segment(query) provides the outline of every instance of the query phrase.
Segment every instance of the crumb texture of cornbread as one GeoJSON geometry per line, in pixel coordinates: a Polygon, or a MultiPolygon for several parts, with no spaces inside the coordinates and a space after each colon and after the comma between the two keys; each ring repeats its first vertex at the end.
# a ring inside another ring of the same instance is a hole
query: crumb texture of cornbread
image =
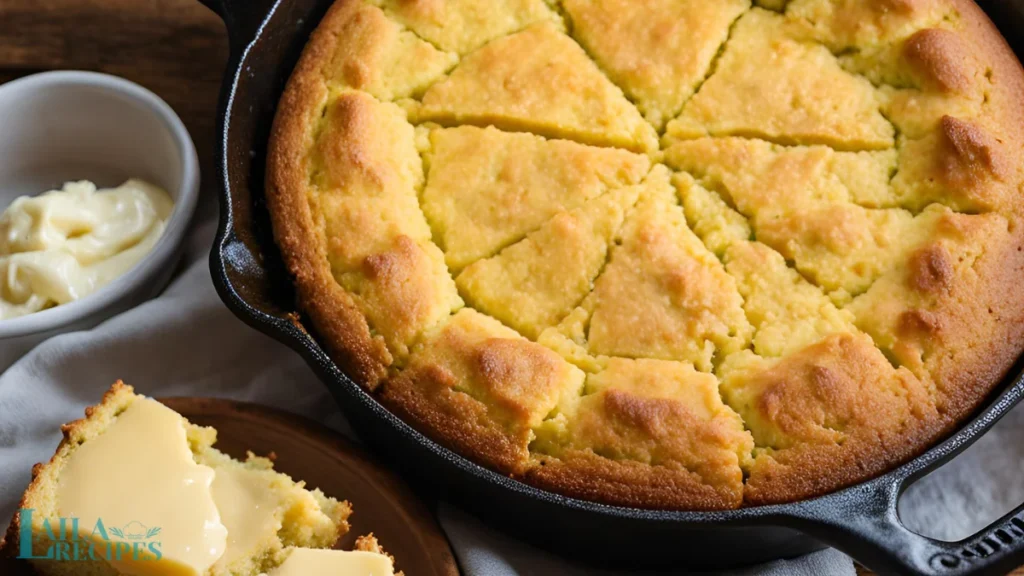
{"type": "MultiPolygon", "coordinates": [[[[197,426],[152,400],[134,393],[132,387],[117,381],[99,403],[86,409],[85,417],[62,426],[64,437],[50,461],[33,467],[32,480],[19,505],[19,509],[32,509],[31,526],[33,555],[44,556],[52,542],[44,524],[75,513],[67,508],[60,495],[73,495],[77,489],[65,483],[82,481],[81,475],[69,478],[79,453],[102,441],[106,432],[116,429],[121,418],[136,406],[151,403],[179,421],[182,448],[190,453],[193,465],[206,469],[212,479],[207,491],[218,512],[220,530],[227,529],[226,546],[219,549],[223,553],[201,573],[205,576],[256,576],[279,564],[286,547],[332,548],[348,530],[349,504],[326,496],[318,490],[307,490],[302,483],[274,470],[271,460],[250,454],[245,462],[237,461],[215,449],[216,429],[197,426]]],[[[126,570],[144,571],[153,561],[131,566],[113,565],[102,559],[71,562],[32,560],[34,569],[45,576],[116,576],[126,570]]],[[[164,513],[174,514],[177,506],[193,506],[189,503],[170,501],[162,504],[159,494],[147,494],[161,489],[161,480],[155,479],[139,489],[122,488],[120,493],[126,499],[119,507],[132,507],[132,498],[143,497],[146,501],[134,503],[151,511],[163,505],[164,513]]],[[[19,554],[23,514],[17,512],[0,546],[0,556],[19,554]]],[[[161,574],[193,574],[181,563],[160,562],[161,574]]],[[[89,475],[103,472],[90,468],[89,475]]],[[[94,450],[86,458],[96,458],[94,450]]],[[[121,435],[119,441],[132,440],[121,435]]]]}
{"type": "Polygon", "coordinates": [[[280,102],[269,145],[266,196],[276,239],[311,330],[342,368],[408,423],[465,457],[544,489],[605,503],[657,509],[724,509],[809,498],[869,479],[917,455],[958,426],[996,389],[1024,347],[1024,71],[993,25],[970,0],[337,0],[311,37],[280,102]]]}

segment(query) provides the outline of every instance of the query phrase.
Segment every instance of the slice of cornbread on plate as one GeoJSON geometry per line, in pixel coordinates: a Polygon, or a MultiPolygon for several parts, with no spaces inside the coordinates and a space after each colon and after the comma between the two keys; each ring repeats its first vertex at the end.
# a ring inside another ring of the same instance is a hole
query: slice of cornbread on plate
{"type": "Polygon", "coordinates": [[[322,548],[334,546],[348,530],[349,503],[340,502],[272,470],[271,460],[250,456],[247,462],[234,461],[211,446],[216,441],[216,430],[197,426],[155,400],[134,393],[132,388],[117,381],[98,404],[87,409],[85,418],[63,426],[64,438],[51,461],[33,468],[33,477],[1,546],[5,555],[33,556],[32,566],[43,575],[165,575],[253,576],[277,564],[284,549],[290,546],[322,548]],[[78,561],[46,560],[47,554],[69,560],[74,555],[78,561]],[[77,532],[70,527],[72,518],[77,519],[77,532]]]}
{"type": "Polygon", "coordinates": [[[413,116],[421,122],[434,121],[443,124],[491,124],[506,130],[530,131],[544,136],[571,139],[592,145],[621,147],[638,152],[654,152],[658,149],[656,132],[625,97],[621,89],[614,85],[587,56],[583,49],[553,24],[545,22],[492,42],[462,59],[447,78],[429,88],[423,96],[422,106],[414,107],[413,116]]]}

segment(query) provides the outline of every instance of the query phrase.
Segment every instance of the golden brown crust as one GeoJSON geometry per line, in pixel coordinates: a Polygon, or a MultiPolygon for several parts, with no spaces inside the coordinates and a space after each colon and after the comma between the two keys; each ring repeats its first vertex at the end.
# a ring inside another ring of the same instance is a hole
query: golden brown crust
{"type": "MultiPolygon", "coordinates": [[[[414,120],[499,125],[507,130],[535,130],[547,136],[639,149],[636,130],[610,135],[542,117],[553,108],[534,99],[525,113],[508,93],[538,84],[576,105],[577,92],[541,73],[548,55],[533,42],[528,75],[500,49],[532,35],[581,55],[555,24],[525,25],[488,36],[481,51],[464,50],[469,34],[451,34],[416,10],[383,0],[384,14],[472,64],[436,82],[385,92],[382,69],[386,23],[377,14],[361,16],[360,0],[338,0],[309,42],[279,106],[270,144],[267,193],[277,241],[297,288],[298,303],[333,358],[399,416],[456,452],[541,487],[582,498],[645,508],[713,509],[807,498],[864,480],[914,456],[976,409],[998,383],[1024,346],[1024,232],[1020,228],[1024,138],[1024,70],[985,14],[970,0],[791,0],[783,17],[760,10],[739,18],[745,38],[704,85],[743,99],[720,80],[745,65],[739,51],[756,44],[758,54],[781,47],[795,65],[826,70],[838,82],[820,82],[808,93],[805,74],[793,74],[769,130],[744,115],[745,124],[717,129],[713,91],[688,100],[665,140],[669,165],[684,172],[675,178],[685,207],[660,206],[678,228],[692,227],[708,247],[707,259],[737,257],[752,233],[769,246],[747,251],[748,282],[740,282],[745,314],[754,331],[752,349],[701,350],[699,367],[729,381],[722,368],[749,362],[745,380],[723,384],[723,394],[757,440],[754,456],[729,465],[749,475],[741,493],[728,482],[708,482],[691,467],[653,462],[645,448],[672,440],[659,432],[680,408],[669,401],[605,392],[600,413],[628,429],[600,450],[580,445],[538,449],[543,426],[572,414],[573,379],[563,367],[503,330],[437,352],[436,336],[459,322],[460,312],[436,322],[405,322],[412,340],[396,346],[380,329],[389,304],[409,314],[423,304],[406,276],[388,274],[396,258],[324,235],[324,207],[310,190],[310,158],[331,86],[364,90],[381,100],[428,93],[425,103],[404,102],[414,120]],[[375,320],[352,285],[338,281],[339,266],[372,277],[394,277],[397,296],[378,301],[375,320]],[[841,102],[857,97],[856,112],[875,123],[867,136],[830,113],[819,93],[841,102]],[[774,306],[750,299],[757,284],[775,275],[774,306]],[[812,46],[784,21],[802,18],[819,46],[812,46]],[[556,374],[538,389],[526,386],[521,375],[556,374]],[[721,148],[723,156],[721,176],[707,152],[721,148]],[[466,96],[480,109],[466,116],[459,102],[466,96]],[[761,38],[755,22],[771,23],[770,39],[761,38]],[[337,64],[333,81],[323,77],[329,63],[337,64]],[[703,102],[705,116],[686,110],[703,102]],[[822,115],[806,126],[802,113],[822,115]]],[[[343,191],[382,190],[398,173],[382,163],[396,158],[374,156],[374,124],[354,109],[330,109],[326,125],[337,132],[323,149],[317,177],[343,191]]],[[[607,367],[607,353],[644,354],[586,347],[601,340],[604,317],[592,293],[558,327],[545,329],[539,339],[592,373],[607,367]]],[[[625,253],[619,234],[594,285],[607,285],[625,253]]],[[[709,299],[676,291],[665,301],[667,314],[709,299]]],[[[597,53],[601,45],[588,56],[629,67],[630,53],[597,53]]],[[[433,208],[427,212],[433,238],[443,238],[444,227],[433,208]]],[[[532,222],[497,244],[517,242],[540,227],[532,222]]],[[[466,180],[457,157],[445,163],[457,184],[466,180]]],[[[641,327],[623,320],[614,332],[644,336],[641,327]]],[[[369,222],[377,214],[369,209],[339,223],[369,222]]],[[[729,336],[748,344],[747,331],[730,326],[729,336]]],[[[432,204],[450,200],[426,183],[432,204]]],[[[456,273],[477,259],[473,256],[457,261],[456,273]]],[[[731,110],[746,113],[753,108],[739,100],[731,110]]],[[[399,242],[430,242],[426,233],[399,242]]]]}
{"type": "Polygon", "coordinates": [[[961,37],[952,31],[941,29],[924,29],[913,34],[904,44],[904,57],[916,72],[922,84],[934,86],[942,91],[949,92],[966,93],[972,87],[977,65],[969,48],[965,46],[961,37]]]}
{"type": "Polygon", "coordinates": [[[383,383],[380,396],[384,403],[400,415],[406,415],[430,436],[505,473],[522,476],[529,464],[528,445],[532,436],[532,429],[565,397],[577,397],[584,375],[553,352],[520,336],[493,319],[466,308],[456,314],[443,328],[426,339],[420,350],[413,354],[408,367],[383,383]]]}
{"type": "MultiPolygon", "coordinates": [[[[314,124],[328,97],[322,74],[322,62],[332,57],[337,37],[325,26],[320,26],[313,34],[281,98],[268,145],[266,195],[276,240],[287,268],[294,277],[299,308],[306,313],[328,351],[357,382],[372,389],[385,376],[392,359],[383,342],[372,337],[366,320],[353,301],[351,295],[340,287],[331,274],[320,232],[305,195],[309,177],[308,152],[312,144],[314,124]]],[[[338,0],[323,18],[326,23],[343,16],[347,5],[361,0],[338,0]]]]}
{"type": "Polygon", "coordinates": [[[760,446],[745,486],[745,501],[750,504],[777,503],[816,495],[842,487],[879,473],[921,451],[942,426],[925,386],[906,369],[893,369],[867,337],[837,333],[762,370],[754,370],[735,383],[727,379],[725,385],[730,403],[744,404],[739,398],[753,396],[753,404],[741,412],[760,446]]]}
{"type": "MultiPolygon", "coordinates": [[[[384,549],[372,532],[368,534],[357,538],[353,546],[353,550],[367,552],[371,552],[384,555],[391,559],[393,566],[395,563],[395,558],[384,549]]],[[[404,576],[403,571],[396,571],[394,576],[404,576]]]]}
{"type": "Polygon", "coordinates": [[[559,458],[540,455],[525,477],[527,481],[542,488],[586,500],[593,500],[613,505],[652,509],[718,510],[738,507],[742,500],[742,493],[724,490],[703,482],[698,475],[685,469],[662,467],[634,461],[609,459],[587,451],[580,450],[563,453],[559,458]]]}
{"type": "Polygon", "coordinates": [[[379,396],[386,406],[404,420],[415,423],[417,428],[432,438],[460,453],[504,473],[521,474],[526,470],[528,463],[528,430],[508,431],[489,415],[486,405],[466,394],[454,389],[457,384],[448,372],[439,367],[431,366],[420,370],[408,369],[398,377],[387,380],[381,388],[379,396]]]}

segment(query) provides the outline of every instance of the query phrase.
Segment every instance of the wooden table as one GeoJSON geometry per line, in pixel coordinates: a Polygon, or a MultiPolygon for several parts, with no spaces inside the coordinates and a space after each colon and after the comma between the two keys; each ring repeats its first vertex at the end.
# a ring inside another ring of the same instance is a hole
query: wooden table
{"type": "MultiPolygon", "coordinates": [[[[100,71],[124,77],[145,86],[166,100],[183,120],[195,141],[203,174],[214,174],[215,113],[221,78],[228,55],[227,39],[222,21],[195,0],[0,0],[0,83],[37,72],[54,69],[79,69],[100,71]]],[[[205,177],[201,186],[203,195],[216,195],[216,181],[205,177]]],[[[1013,572],[1014,576],[1024,576],[1023,567],[1013,572]]],[[[860,569],[859,574],[871,574],[860,569]]]]}
{"type": "MultiPolygon", "coordinates": [[[[215,113],[222,75],[228,55],[227,39],[223,24],[218,17],[195,0],[0,0],[0,83],[33,73],[55,69],[77,69],[98,71],[125,77],[151,90],[168,102],[182,119],[194,139],[203,175],[214,174],[215,113]]],[[[205,177],[201,188],[204,196],[216,195],[216,181],[205,177]]]]}

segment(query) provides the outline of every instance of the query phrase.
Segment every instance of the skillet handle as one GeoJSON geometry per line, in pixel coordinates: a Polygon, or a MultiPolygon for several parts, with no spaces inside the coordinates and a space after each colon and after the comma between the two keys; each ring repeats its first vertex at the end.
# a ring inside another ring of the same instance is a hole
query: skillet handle
{"type": "Polygon", "coordinates": [[[957,542],[944,542],[913,533],[900,521],[897,511],[897,501],[906,483],[901,480],[882,483],[871,482],[864,486],[840,492],[813,504],[805,504],[797,509],[795,527],[845,552],[870,569],[882,574],[963,576],[1004,575],[1024,563],[1024,504],[974,535],[957,542]]]}
{"type": "Polygon", "coordinates": [[[224,22],[229,36],[233,56],[238,55],[255,37],[262,23],[276,0],[198,0],[212,11],[219,15],[224,22]]]}

